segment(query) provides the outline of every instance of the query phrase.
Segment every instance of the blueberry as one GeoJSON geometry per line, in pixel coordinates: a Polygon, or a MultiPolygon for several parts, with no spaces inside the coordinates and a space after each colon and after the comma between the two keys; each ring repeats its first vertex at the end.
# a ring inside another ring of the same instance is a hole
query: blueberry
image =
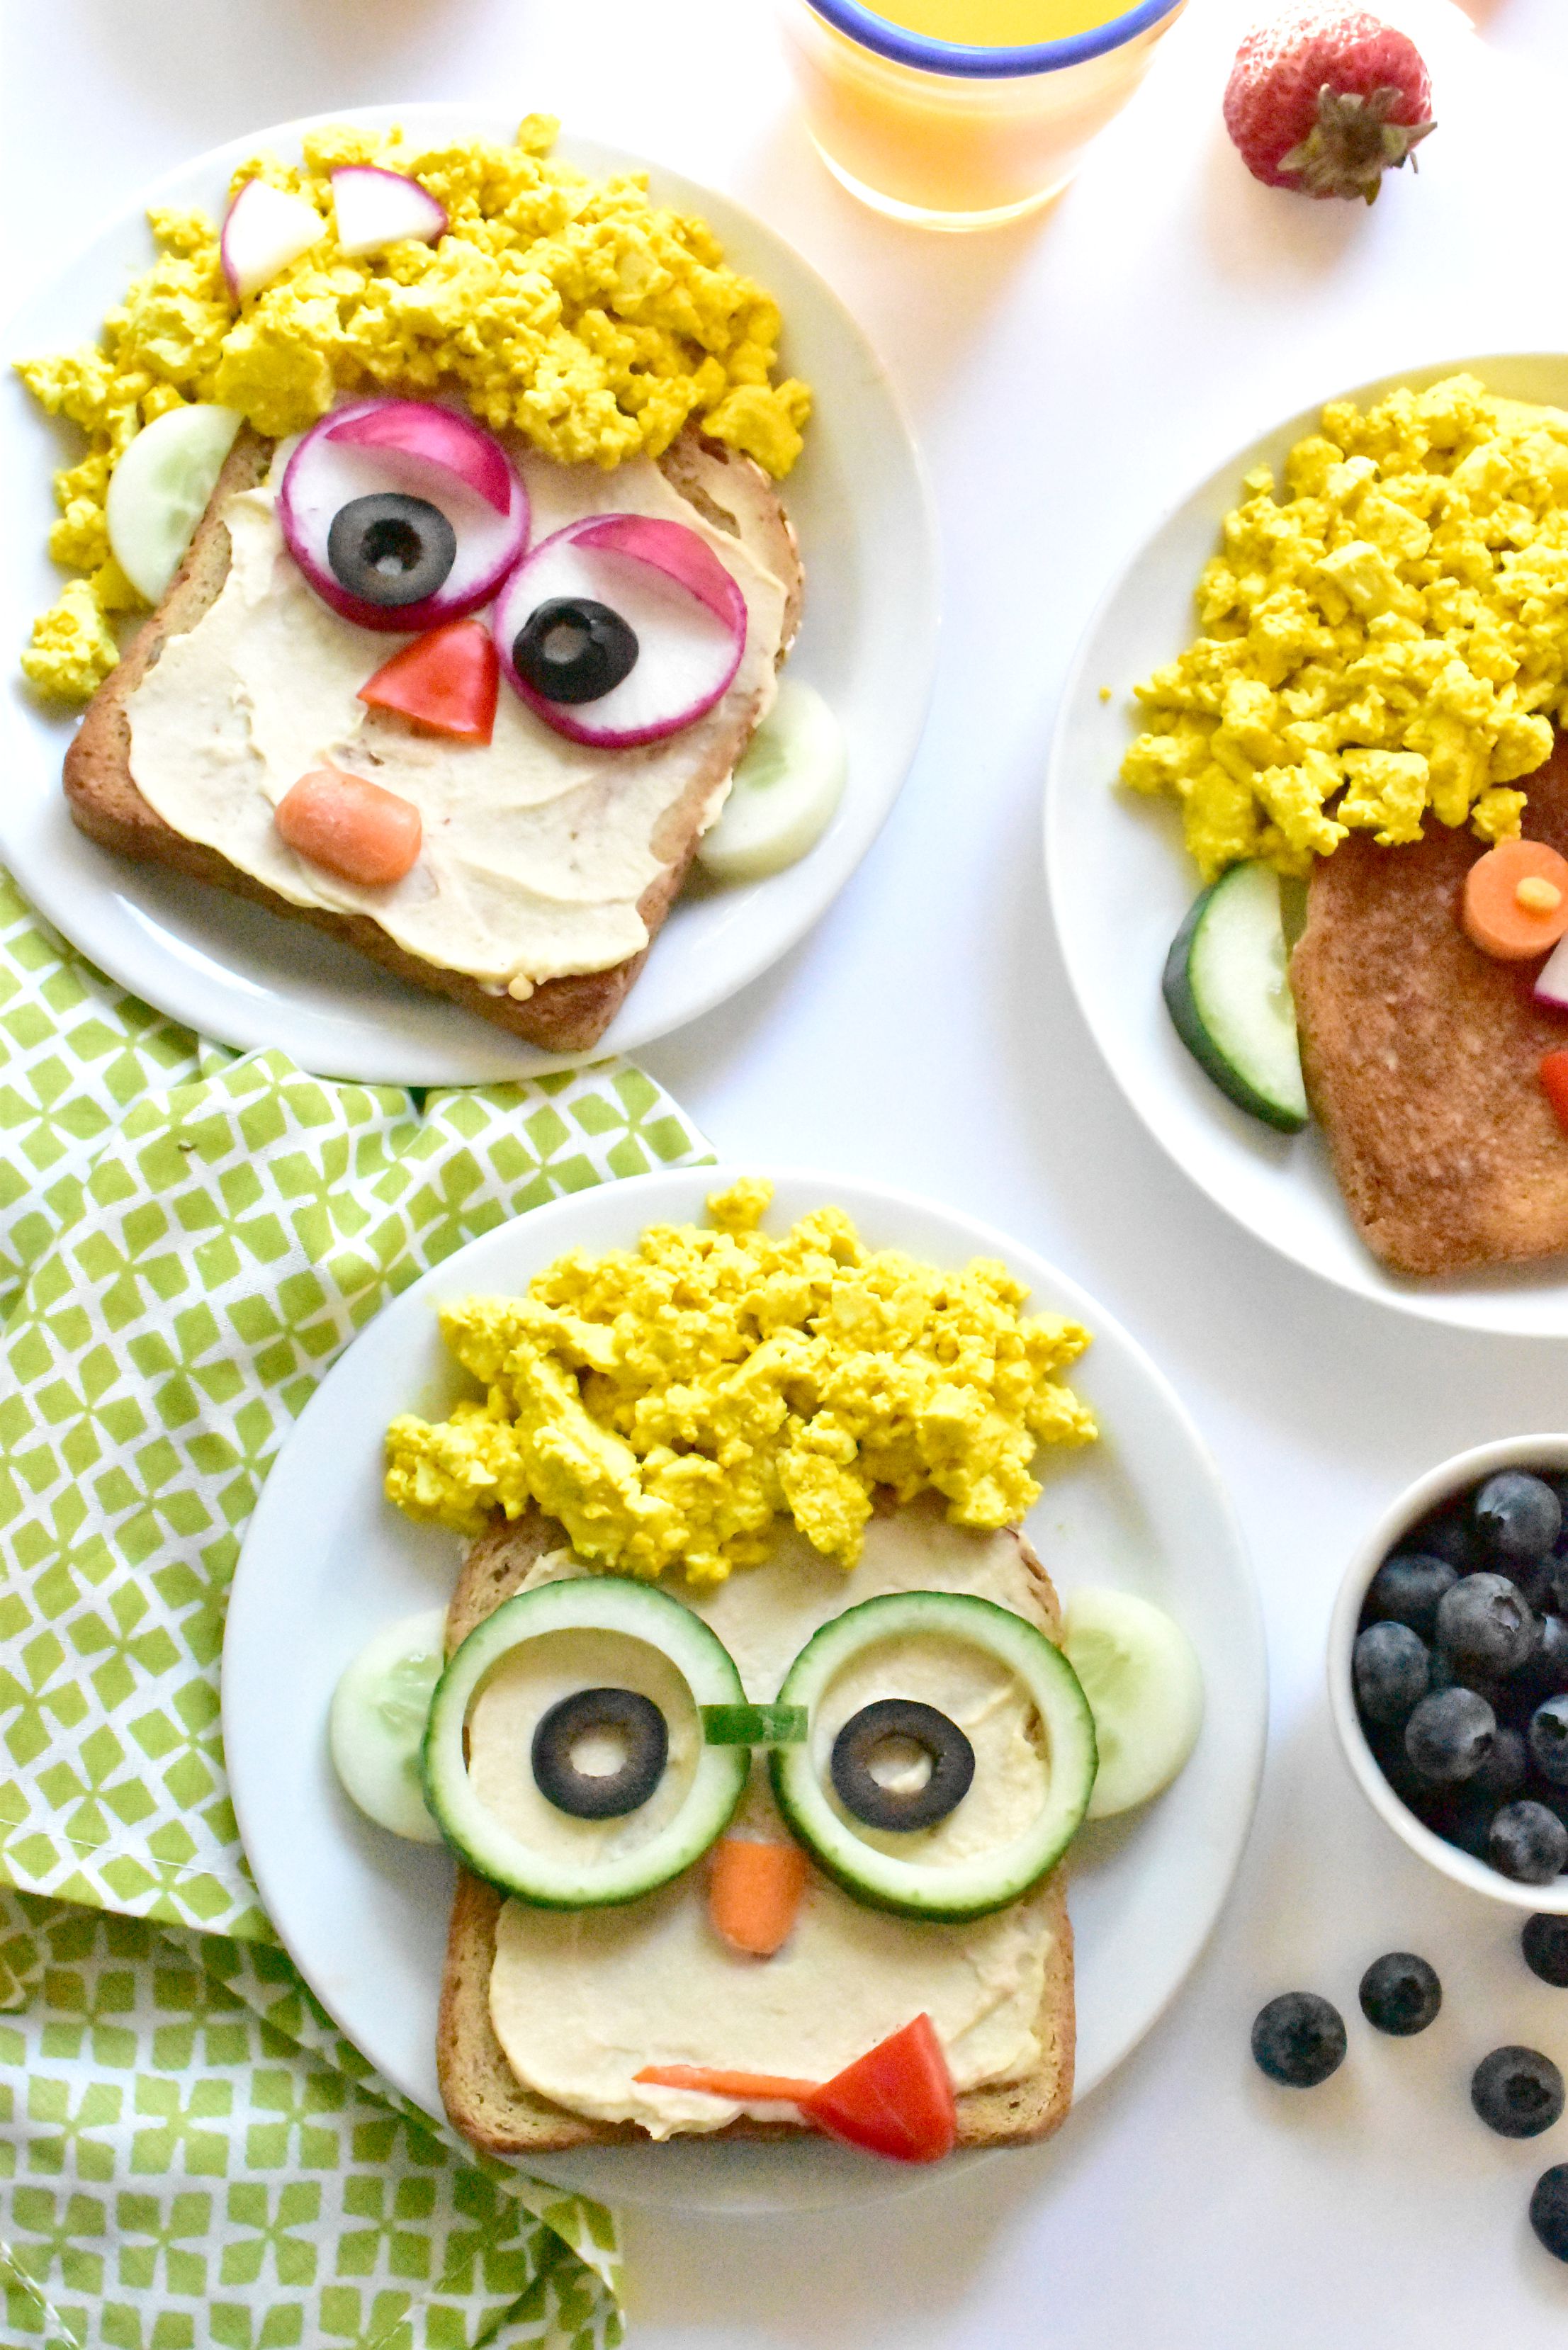
{"type": "Polygon", "coordinates": [[[1568,2261],[1568,2165],[1561,2164],[1548,2168],[1537,2182],[1528,2208],[1531,2224],[1542,2247],[1559,2261],[1568,2261]]]}
{"type": "Polygon", "coordinates": [[[1492,1866],[1503,1875],[1521,1883],[1542,1884],[1555,1878],[1568,1863],[1568,1830],[1553,1811],[1532,1800],[1510,1803],[1496,1812],[1489,1835],[1487,1855],[1492,1866]]]}
{"type": "Polygon", "coordinates": [[[1521,2138],[1533,2137],[1552,2126],[1561,2116],[1564,2102],[1563,2079],[1557,2066],[1538,2051],[1513,2044],[1496,2049],[1477,2066],[1471,2084],[1471,2103],[1480,2118],[1501,2136],[1521,2138]]]}
{"type": "Polygon", "coordinates": [[[1510,1470],[1500,1472],[1483,1482],[1473,1503],[1473,1523],[1491,1558],[1498,1560],[1538,1559],[1550,1552],[1563,1529],[1563,1509],[1556,1492],[1541,1478],[1524,1471],[1510,1470]]]}
{"type": "MultiPolygon", "coordinates": [[[[1508,1683],[1475,1666],[1461,1662],[1445,1649],[1434,1648],[1431,1653],[1429,1666],[1429,1690],[1433,1694],[1455,1687],[1470,1690],[1483,1698],[1500,1715],[1510,1693],[1508,1683]]],[[[1526,1721],[1533,1707],[1532,1703],[1526,1703],[1523,1710],[1526,1721]]]]}
{"type": "Polygon", "coordinates": [[[1424,2030],[1435,2020],[1441,2004],[1442,1992],[1438,1977],[1427,1960],[1408,1952],[1391,1952],[1375,1960],[1364,1974],[1359,1988],[1360,2005],[1368,2022],[1378,2031],[1395,2036],[1410,2036],[1424,2030]]]}
{"type": "Polygon", "coordinates": [[[1395,1555],[1386,1559],[1372,1580],[1363,1607],[1363,1625],[1386,1620],[1403,1624],[1429,1642],[1433,1635],[1438,1601],[1459,1578],[1456,1567],[1441,1557],[1418,1553],[1395,1555]]]}
{"type": "Polygon", "coordinates": [[[1555,1612],[1540,1615],[1537,1646],[1520,1671],[1520,1678],[1538,1700],[1547,1696],[1568,1692],[1568,1620],[1555,1612]]]}
{"type": "Polygon", "coordinates": [[[1449,1564],[1459,1575],[1475,1571],[1484,1564],[1481,1537],[1470,1523],[1467,1503],[1447,1505],[1413,1529],[1407,1538],[1410,1550],[1449,1564]]]}
{"type": "Polygon", "coordinates": [[[1527,1736],[1534,1766],[1555,1786],[1568,1785],[1568,1696],[1558,1695],[1545,1700],[1532,1714],[1527,1736]]]}
{"type": "Polygon", "coordinates": [[[1403,1623],[1384,1621],[1371,1625],[1357,1636],[1353,1651],[1353,1676],[1357,1703],[1363,1715],[1377,1723],[1394,1723],[1406,1720],[1417,1703],[1427,1694],[1428,1683],[1428,1649],[1417,1634],[1403,1623]]]}
{"type": "Polygon", "coordinates": [[[1469,1781],[1469,1788],[1496,1805],[1506,1802],[1524,1785],[1530,1763],[1526,1739],[1517,1729],[1498,1727],[1491,1752],[1486,1757],[1469,1781]]]}
{"type": "Polygon", "coordinates": [[[1476,1792],[1473,1782],[1445,1791],[1446,1800],[1435,1806],[1427,1823],[1448,1844],[1489,1865],[1490,1861],[1490,1842],[1492,1826],[1500,1807],[1498,1796],[1476,1792]]]}
{"type": "Polygon", "coordinates": [[[1527,1966],[1542,1981],[1555,1987],[1568,1989],[1568,1916],[1536,1913],[1528,1918],[1521,1933],[1521,1950],[1527,1966]]]}
{"type": "Polygon", "coordinates": [[[1454,1687],[1421,1700],[1407,1722],[1405,1741],[1407,1756],[1417,1772],[1428,1780],[1449,1783],[1469,1779],[1490,1754],[1495,1740],[1496,1718],[1490,1706],[1472,1690],[1454,1687]]]}
{"type": "Polygon", "coordinates": [[[1288,1992],[1272,1999],[1260,2012],[1252,2026],[1251,2047],[1255,2062],[1269,2077],[1284,2085],[1311,2088],[1325,2080],[1339,2067],[1346,2052],[1345,2026],[1338,2012],[1327,2000],[1310,1992],[1288,1992]]]}
{"type": "Polygon", "coordinates": [[[1536,1619],[1512,1581],[1499,1574],[1477,1574],[1461,1578],[1439,1601],[1437,1617],[1438,1643],[1459,1663],[1503,1676],[1520,1667],[1533,1651],[1537,1638],[1536,1619]]]}

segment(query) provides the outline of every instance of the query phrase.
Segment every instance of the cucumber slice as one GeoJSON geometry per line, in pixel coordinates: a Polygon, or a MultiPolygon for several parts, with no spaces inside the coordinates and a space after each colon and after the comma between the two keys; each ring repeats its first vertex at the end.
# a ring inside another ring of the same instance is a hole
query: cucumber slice
{"type": "Polygon", "coordinates": [[[481,1802],[471,1776],[465,1741],[472,1705],[492,1671],[524,1644],[565,1632],[614,1633],[657,1651],[686,1686],[698,1721],[705,1706],[743,1706],[745,1695],[736,1667],[720,1639],[692,1610],[657,1587],[606,1574],[548,1583],[513,1596],[467,1637],[445,1668],[431,1702],[423,1752],[426,1798],[450,1846],[473,1872],[526,1903],[558,1909],[582,1909],[632,1901],[690,1867],[722,1834],[741,1800],[752,1765],[749,1747],[697,1742],[690,1783],[675,1812],[641,1842],[627,1846],[621,1819],[576,1823],[585,1833],[582,1846],[572,1852],[536,1850],[481,1802]]]}
{"type": "Polygon", "coordinates": [[[190,544],[243,420],[237,411],[210,403],[196,403],[171,410],[140,429],[127,446],[110,479],[105,504],[109,546],[121,570],[150,604],[161,602],[190,544]]]}
{"type": "Polygon", "coordinates": [[[775,1704],[754,1705],[710,1705],[702,1707],[703,1731],[708,1743],[754,1746],[767,1746],[802,1742],[807,1734],[807,1718],[803,1709],[775,1704]]]}
{"type": "Polygon", "coordinates": [[[834,1617],[805,1644],[784,1678],[779,1702],[802,1706],[815,1723],[819,1704],[836,1676],[866,1647],[908,1635],[979,1649],[1017,1677],[1030,1695],[1043,1725],[1049,1764],[1048,1794],[1039,1814],[1005,1845],[955,1862],[936,1863],[907,1858],[867,1842],[831,1792],[826,1741],[815,1734],[805,1744],[774,1748],[768,1760],[776,1802],[793,1832],[843,1889],[866,1905],[934,1921],[957,1921],[1003,1908],[1021,1897],[1058,1861],[1085,1815],[1097,1766],[1091,1710],[1067,1659],[1036,1627],[1011,1610],[968,1594],[908,1592],[870,1598],[834,1617]]]}
{"type": "Polygon", "coordinates": [[[1107,1817],[1141,1804],[1169,1783],[1186,1765],[1204,1717],[1204,1690],[1200,1666],[1186,1633],[1163,1611],[1131,1593],[1092,1587],[1070,1595],[1064,1615],[1064,1644],[1094,1714],[1100,1767],[1087,1811],[1091,1818],[1107,1817]]]}
{"type": "Polygon", "coordinates": [[[401,1620],[380,1630],[348,1665],[337,1684],[327,1721],[330,1759],[345,1792],[369,1818],[395,1835],[416,1841],[440,1844],[442,1833],[426,1805],[421,1772],[421,1746],[432,1694],[442,1669],[444,1610],[437,1608],[401,1620]]]}
{"type": "Polygon", "coordinates": [[[719,882],[762,879],[799,859],[816,843],[837,808],[846,779],[846,757],[842,730],[825,700],[809,686],[788,678],[780,684],[774,706],[757,729],[735,770],[732,788],[717,820],[701,840],[696,855],[706,871],[719,882]]]}
{"type": "Polygon", "coordinates": [[[1251,862],[1233,866],[1195,901],[1171,945],[1163,977],[1164,996],[1178,1034],[1209,1075],[1239,1107],[1282,1131],[1298,1132],[1306,1123],[1308,1109],[1289,982],[1279,877],[1265,864],[1251,862]]]}

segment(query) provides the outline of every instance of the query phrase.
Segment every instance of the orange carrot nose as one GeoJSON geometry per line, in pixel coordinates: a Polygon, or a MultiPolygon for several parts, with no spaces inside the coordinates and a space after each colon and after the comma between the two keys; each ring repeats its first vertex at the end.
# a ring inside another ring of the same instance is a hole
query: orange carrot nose
{"type": "Polygon", "coordinates": [[[717,1932],[736,1950],[762,1958],[771,1957],[782,1947],[791,1932],[806,1880],[807,1866],[805,1851],[794,1844],[724,1836],[713,1847],[709,1881],[709,1912],[717,1932]]]}
{"type": "Polygon", "coordinates": [[[419,858],[423,832],[420,812],[410,802],[370,781],[328,766],[308,773],[292,786],[275,809],[275,827],[287,847],[340,879],[367,887],[387,886],[406,877],[419,858]]]}

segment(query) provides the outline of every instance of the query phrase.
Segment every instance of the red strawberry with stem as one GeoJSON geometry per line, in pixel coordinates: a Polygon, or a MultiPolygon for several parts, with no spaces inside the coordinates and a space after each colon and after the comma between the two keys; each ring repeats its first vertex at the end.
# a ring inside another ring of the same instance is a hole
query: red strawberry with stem
{"type": "Polygon", "coordinates": [[[1344,197],[1376,201],[1385,170],[1400,167],[1432,130],[1429,79],[1424,61],[1407,36],[1364,11],[1314,0],[1252,29],[1238,52],[1223,101],[1226,127],[1252,175],[1267,184],[1298,190],[1315,198],[1344,197]]]}

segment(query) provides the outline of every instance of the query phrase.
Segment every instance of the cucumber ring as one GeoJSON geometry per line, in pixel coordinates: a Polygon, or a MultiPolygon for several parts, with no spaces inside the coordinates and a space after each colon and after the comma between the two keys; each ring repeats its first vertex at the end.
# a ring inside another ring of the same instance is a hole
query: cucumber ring
{"type": "Polygon", "coordinates": [[[775,1800],[789,1827],[827,1875],[863,1904],[932,1921],[955,1922],[992,1912],[1017,1900],[1056,1863],[1084,1820],[1098,1765],[1092,1714],[1078,1679],[1062,1652],[1027,1619],[991,1601],[961,1593],[908,1592],[867,1599],[830,1620],[803,1648],[784,1677],[778,1701],[805,1707],[813,1717],[833,1677],[867,1646],[905,1634],[927,1635],[981,1649],[1018,1677],[1033,1700],[1044,1728],[1050,1762],[1049,1788],[1040,1813],[1021,1834],[993,1851],[948,1865],[903,1858],[865,1843],[831,1799],[818,1739],[771,1751],[769,1763],[775,1800]]]}
{"type": "Polygon", "coordinates": [[[450,1846],[475,1874],[531,1906],[571,1910],[621,1905],[655,1889],[691,1866],[723,1832],[741,1800],[751,1767],[750,1747],[700,1743],[691,1783],[679,1812],[639,1850],[588,1868],[539,1854],[498,1822],[477,1800],[469,1775],[463,1743],[471,1706],[486,1674],[516,1647],[549,1633],[577,1630],[617,1631],[658,1650],[685,1680],[700,1721],[703,1705],[735,1705],[745,1701],[741,1678],[726,1648],[703,1620],[670,1594],[627,1578],[596,1575],[541,1585],[507,1600],[470,1634],[449,1660],[432,1698],[422,1752],[427,1803],[450,1846]]]}

